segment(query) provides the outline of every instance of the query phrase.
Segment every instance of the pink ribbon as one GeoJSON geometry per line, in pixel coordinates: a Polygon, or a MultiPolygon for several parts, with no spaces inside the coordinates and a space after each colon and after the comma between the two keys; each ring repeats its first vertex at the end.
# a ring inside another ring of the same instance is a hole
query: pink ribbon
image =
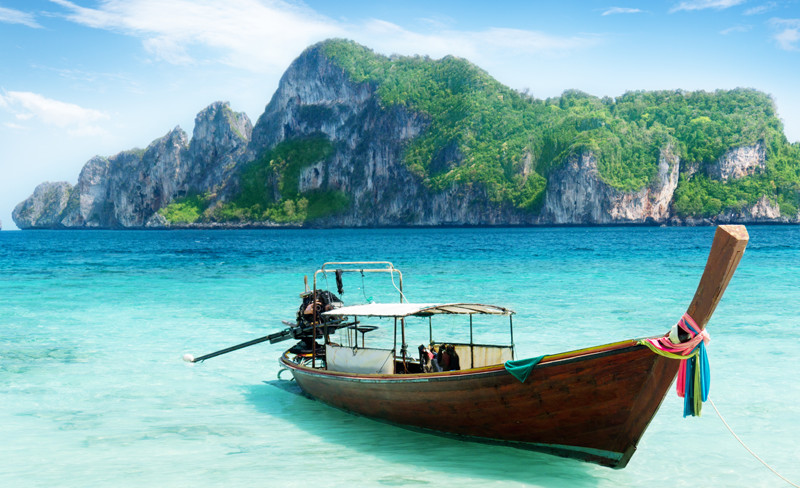
{"type": "MultiPolygon", "coordinates": [[[[657,349],[671,353],[685,356],[691,354],[694,349],[702,342],[707,344],[710,339],[709,333],[705,330],[696,333],[694,332],[700,330],[695,321],[686,312],[678,323],[679,327],[690,335],[690,340],[681,343],[675,344],[667,336],[646,340],[657,349]]],[[[684,397],[685,393],[685,376],[686,360],[681,360],[676,383],[677,392],[680,397],[684,397]]]]}

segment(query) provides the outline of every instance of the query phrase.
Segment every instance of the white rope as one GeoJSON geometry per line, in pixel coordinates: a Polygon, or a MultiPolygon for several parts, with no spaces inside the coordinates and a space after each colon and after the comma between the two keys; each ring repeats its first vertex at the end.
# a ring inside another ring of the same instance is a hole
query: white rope
{"type": "Polygon", "coordinates": [[[800,485],[794,483],[789,480],[780,474],[763,460],[748,447],[739,437],[732,429],[723,417],[712,400],[709,398],[708,400],[714,409],[718,416],[725,426],[729,431],[744,448],[756,459],[760,462],[777,476],[790,485],[797,488],[800,488],[800,485]]]}

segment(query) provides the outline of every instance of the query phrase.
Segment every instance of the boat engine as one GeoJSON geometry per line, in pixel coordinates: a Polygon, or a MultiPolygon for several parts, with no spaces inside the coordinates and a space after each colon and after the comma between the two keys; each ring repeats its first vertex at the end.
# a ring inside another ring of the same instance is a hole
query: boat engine
{"type": "MultiPolygon", "coordinates": [[[[334,294],[326,290],[318,290],[315,296],[314,292],[307,292],[300,295],[303,300],[296,317],[296,326],[291,329],[291,336],[300,341],[288,351],[297,354],[308,354],[312,352],[315,320],[316,317],[316,339],[324,336],[326,330],[331,333],[342,327],[346,326],[341,319],[337,317],[323,316],[322,313],[343,306],[342,301],[334,294]]],[[[324,347],[318,343],[316,349],[319,356],[320,351],[324,351],[324,347]]]]}
{"type": "Polygon", "coordinates": [[[297,313],[297,321],[298,325],[312,325],[316,316],[318,327],[338,321],[335,318],[321,315],[322,313],[343,306],[342,301],[334,294],[326,290],[319,290],[315,292],[307,292],[302,294],[303,301],[297,313]]]}

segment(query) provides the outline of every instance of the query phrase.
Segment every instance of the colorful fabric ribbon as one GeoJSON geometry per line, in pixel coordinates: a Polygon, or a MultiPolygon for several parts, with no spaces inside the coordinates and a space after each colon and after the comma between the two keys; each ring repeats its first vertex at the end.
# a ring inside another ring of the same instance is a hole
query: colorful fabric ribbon
{"type": "Polygon", "coordinates": [[[710,369],[705,345],[711,338],[706,330],[702,330],[687,313],[681,319],[678,323],[678,327],[688,333],[691,338],[687,341],[676,344],[672,342],[668,336],[651,339],[646,339],[639,342],[649,348],[654,352],[665,357],[681,360],[676,383],[678,396],[684,398],[684,416],[701,416],[702,402],[707,400],[710,387],[710,369]]]}
{"type": "Polygon", "coordinates": [[[524,383],[532,370],[545,356],[544,355],[537,357],[510,361],[512,360],[506,361],[504,365],[506,370],[521,382],[524,383]]]}

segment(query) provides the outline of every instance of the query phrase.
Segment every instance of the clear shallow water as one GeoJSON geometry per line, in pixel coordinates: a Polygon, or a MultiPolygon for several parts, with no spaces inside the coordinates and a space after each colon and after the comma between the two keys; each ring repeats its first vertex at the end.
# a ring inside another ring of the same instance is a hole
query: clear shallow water
{"type": "MultiPolygon", "coordinates": [[[[289,343],[258,345],[195,365],[180,361],[184,353],[202,354],[279,330],[283,319],[293,319],[305,274],[310,274],[325,260],[390,259],[403,271],[405,289],[411,301],[475,300],[516,309],[515,336],[519,358],[664,332],[681,316],[693,295],[714,233],[712,228],[570,228],[566,229],[488,229],[118,232],[1,232],[0,241],[0,487],[53,486],[286,486],[312,480],[324,486],[600,486],[781,486],[781,482],[748,455],[728,433],[708,403],[701,418],[682,419],[682,402],[671,392],[645,434],[629,466],[620,471],[539,454],[423,435],[346,414],[299,396],[276,381],[278,355],[289,343]]],[[[752,226],[750,246],[710,325],[711,397],[739,435],[768,462],[797,483],[800,476],[800,227],[752,226]]],[[[344,300],[350,303],[381,297],[377,283],[346,275],[344,300]]],[[[476,340],[507,341],[505,324],[476,323],[476,340]]],[[[427,339],[427,324],[407,340],[412,348],[427,339]]],[[[380,330],[367,339],[389,336],[380,330]]]]}

